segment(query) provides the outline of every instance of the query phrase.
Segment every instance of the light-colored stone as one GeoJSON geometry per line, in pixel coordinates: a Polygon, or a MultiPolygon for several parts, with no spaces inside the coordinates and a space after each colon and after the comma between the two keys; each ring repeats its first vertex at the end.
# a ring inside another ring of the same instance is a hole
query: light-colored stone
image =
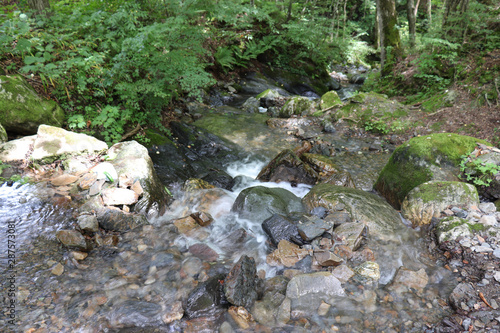
{"type": "Polygon", "coordinates": [[[79,179],[79,177],[72,175],[67,174],[63,174],[61,175],[56,177],[51,180],[51,184],[55,186],[63,186],[71,184],[75,182],[79,179]]]}
{"type": "Polygon", "coordinates": [[[380,269],[379,265],[375,262],[369,261],[367,261],[363,263],[354,268],[354,272],[356,273],[356,276],[368,282],[372,282],[377,283],[380,278],[380,269]]]}
{"type": "Polygon", "coordinates": [[[52,268],[51,273],[57,276],[58,276],[62,275],[64,271],[64,266],[60,263],[58,263],[52,268]]]}
{"type": "Polygon", "coordinates": [[[106,162],[102,162],[93,167],[91,171],[95,173],[96,173],[98,181],[99,180],[105,180],[111,182],[115,182],[118,178],[118,174],[115,168],[112,163],[106,162]]]}
{"type": "Polygon", "coordinates": [[[417,271],[414,271],[400,266],[395,276],[392,284],[390,288],[399,292],[409,291],[410,288],[417,290],[418,292],[422,292],[427,285],[429,279],[427,274],[423,268],[417,271]]]}
{"type": "Polygon", "coordinates": [[[109,205],[107,206],[116,205],[130,205],[135,204],[138,200],[138,194],[133,191],[128,189],[118,188],[109,188],[102,191],[102,196],[104,205],[109,205]]]}
{"type": "Polygon", "coordinates": [[[345,296],[345,292],[341,285],[340,281],[332,274],[328,272],[317,272],[315,273],[295,275],[287,285],[286,296],[291,299],[296,299],[306,295],[324,295],[329,297],[338,296],[345,296]]]}
{"type": "Polygon", "coordinates": [[[108,147],[106,143],[95,138],[84,134],[70,132],[58,127],[44,125],[40,125],[34,145],[34,149],[31,158],[38,160],[55,157],[65,154],[77,154],[85,152],[97,152],[106,150],[108,147]]]}
{"type": "Polygon", "coordinates": [[[267,263],[272,266],[277,266],[282,265],[286,267],[291,267],[295,265],[299,261],[309,255],[309,251],[301,248],[297,245],[289,242],[285,240],[281,240],[278,245],[278,248],[272,253],[267,256],[267,263]]]}
{"type": "Polygon", "coordinates": [[[497,221],[495,216],[491,215],[484,215],[479,219],[478,223],[480,223],[487,226],[493,226],[497,224],[497,221]]]}
{"type": "Polygon", "coordinates": [[[2,144],[0,144],[0,161],[6,163],[14,161],[18,161],[23,160],[28,158],[30,150],[34,143],[36,138],[36,134],[32,136],[27,136],[20,139],[12,140],[2,144]]]}
{"type": "Polygon", "coordinates": [[[82,234],[75,230],[60,230],[56,232],[56,236],[59,241],[66,246],[78,248],[83,250],[87,249],[87,244],[85,239],[82,234]]]}
{"type": "Polygon", "coordinates": [[[99,226],[97,217],[94,215],[82,215],[78,217],[77,222],[81,230],[87,232],[93,233],[98,231],[99,230],[99,226]]]}

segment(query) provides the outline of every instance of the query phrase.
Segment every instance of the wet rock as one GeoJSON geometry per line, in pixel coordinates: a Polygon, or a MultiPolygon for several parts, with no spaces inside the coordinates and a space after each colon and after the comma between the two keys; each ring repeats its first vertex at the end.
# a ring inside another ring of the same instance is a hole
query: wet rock
{"type": "Polygon", "coordinates": [[[351,223],[344,223],[340,225],[334,229],[334,234],[338,237],[336,238],[342,239],[344,243],[348,246],[351,251],[356,251],[359,247],[364,239],[366,239],[368,235],[368,228],[365,224],[358,222],[353,222],[351,223]]]}
{"type": "Polygon", "coordinates": [[[97,211],[97,217],[99,224],[99,226],[105,230],[112,231],[125,231],[130,230],[142,225],[148,224],[147,220],[143,215],[139,215],[126,213],[118,209],[110,208],[103,208],[97,211]]]}
{"type": "Polygon", "coordinates": [[[188,192],[193,192],[197,190],[207,189],[211,189],[215,188],[215,186],[204,180],[195,178],[190,178],[185,181],[183,185],[183,191],[188,192]]]}
{"type": "Polygon", "coordinates": [[[285,295],[277,292],[273,293],[269,292],[264,295],[263,299],[256,302],[251,311],[252,314],[256,321],[263,325],[270,327],[277,326],[281,326],[289,320],[290,314],[289,303],[288,306],[288,320],[280,320],[280,312],[282,311],[283,303],[285,300],[285,295]]]}
{"type": "Polygon", "coordinates": [[[64,271],[64,266],[60,263],[58,263],[52,268],[51,273],[54,275],[58,276],[62,275],[64,271]]]}
{"type": "Polygon", "coordinates": [[[88,233],[94,233],[98,231],[99,229],[99,225],[97,217],[94,215],[80,215],[77,220],[78,225],[81,230],[88,233]]]}
{"type": "Polygon", "coordinates": [[[247,238],[247,233],[245,229],[241,228],[231,232],[223,239],[218,243],[219,248],[224,251],[227,252],[231,253],[242,246],[245,242],[247,238]]]}
{"type": "Polygon", "coordinates": [[[245,101],[241,107],[244,111],[251,113],[255,113],[259,112],[260,102],[257,98],[254,97],[250,97],[245,101]]]}
{"type": "Polygon", "coordinates": [[[479,197],[475,186],[466,183],[460,182],[431,181],[422,184],[412,189],[402,203],[401,210],[404,217],[412,222],[414,227],[429,224],[433,217],[439,217],[442,211],[451,205],[470,206],[475,206],[479,205],[479,197]]]}
{"type": "Polygon", "coordinates": [[[237,324],[240,328],[245,330],[250,328],[250,327],[255,325],[255,321],[250,313],[244,308],[246,307],[239,306],[237,307],[233,306],[229,308],[228,313],[237,324]]]}
{"type": "Polygon", "coordinates": [[[195,230],[200,228],[200,226],[192,216],[186,216],[188,217],[181,218],[174,221],[174,224],[177,228],[179,232],[180,233],[189,235],[195,230]]]}
{"type": "Polygon", "coordinates": [[[380,278],[380,269],[378,264],[374,262],[370,261],[367,261],[363,263],[354,268],[354,270],[357,279],[364,283],[377,283],[380,278]]]}
{"type": "Polygon", "coordinates": [[[298,245],[291,243],[285,240],[281,240],[278,245],[278,248],[273,252],[267,256],[266,261],[270,266],[277,266],[282,265],[286,267],[292,267],[298,262],[304,258],[309,255],[309,251],[305,249],[301,249],[298,245]]]}
{"type": "Polygon", "coordinates": [[[276,214],[265,220],[262,224],[262,227],[273,244],[274,244],[276,247],[281,240],[285,240],[301,245],[303,244],[303,239],[299,233],[299,230],[295,224],[290,220],[284,216],[276,214]]]}
{"type": "Polygon", "coordinates": [[[156,326],[161,325],[163,322],[161,317],[162,313],[162,309],[160,305],[150,302],[135,300],[127,300],[120,304],[114,304],[112,310],[106,315],[110,323],[111,327],[117,328],[122,327],[133,327],[156,326]]]}
{"type": "Polygon", "coordinates": [[[226,298],[231,304],[244,307],[250,309],[257,298],[256,268],[254,259],[247,256],[242,256],[238,262],[233,267],[224,281],[224,291],[226,298]]]}
{"type": "Polygon", "coordinates": [[[316,238],[320,236],[327,231],[331,230],[333,225],[315,215],[303,215],[297,222],[296,226],[301,237],[305,241],[309,242],[316,238]]]}
{"type": "Polygon", "coordinates": [[[343,297],[346,295],[344,290],[341,285],[340,281],[332,274],[328,272],[315,272],[317,273],[304,274],[300,274],[293,277],[290,281],[287,287],[286,295],[291,301],[291,307],[292,311],[299,311],[311,314],[317,310],[322,301],[332,304],[332,298],[343,297]]]}
{"type": "Polygon", "coordinates": [[[459,181],[458,176],[460,174],[459,167],[462,160],[462,156],[468,154],[473,151],[476,146],[477,142],[486,143],[485,141],[471,137],[447,133],[436,133],[434,134],[413,138],[400,146],[394,151],[385,167],[381,172],[374,186],[374,187],[394,208],[399,209],[404,199],[411,190],[419,185],[432,180],[447,181],[459,181]]]}
{"type": "Polygon", "coordinates": [[[320,266],[337,266],[341,264],[344,260],[333,253],[329,251],[322,251],[316,252],[315,250],[314,254],[314,258],[320,266]]]}
{"type": "Polygon", "coordinates": [[[279,293],[285,295],[287,286],[289,279],[286,277],[282,275],[278,275],[264,281],[264,290],[266,293],[268,292],[272,294],[277,293],[279,293]]]}
{"type": "Polygon", "coordinates": [[[280,94],[279,91],[272,89],[267,89],[255,97],[259,100],[261,108],[262,107],[268,108],[273,107],[280,107],[284,104],[285,100],[285,97],[280,94]]]}
{"type": "Polygon", "coordinates": [[[183,319],[182,318],[184,314],[184,311],[182,307],[182,302],[178,301],[171,305],[169,310],[167,310],[167,312],[162,315],[162,319],[163,323],[168,324],[169,324],[177,320],[183,319]]]}
{"type": "Polygon", "coordinates": [[[338,172],[333,174],[326,178],[321,181],[322,183],[329,184],[346,187],[355,188],[356,188],[356,186],[354,181],[350,173],[346,171],[340,171],[338,172]]]}
{"type": "Polygon", "coordinates": [[[144,191],[143,195],[134,206],[134,212],[146,216],[148,219],[163,215],[173,198],[167,192],[164,186],[159,179],[155,170],[151,159],[146,148],[135,141],[128,141],[114,144],[108,151],[108,156],[112,157],[111,162],[119,175],[126,175],[135,181],[139,181],[144,191]]]}
{"type": "Polygon", "coordinates": [[[190,215],[200,226],[207,226],[211,224],[214,220],[212,216],[208,213],[204,212],[197,212],[190,215]]]}
{"type": "Polygon", "coordinates": [[[291,150],[285,150],[280,153],[265,167],[261,171],[257,177],[258,180],[268,182],[279,182],[284,181],[297,184],[301,183],[304,184],[315,184],[319,177],[318,173],[308,164],[304,162],[291,150]]]}
{"type": "Polygon", "coordinates": [[[219,256],[218,253],[211,248],[207,245],[202,243],[196,243],[198,244],[194,244],[189,247],[189,252],[195,256],[205,261],[207,261],[212,262],[217,260],[219,256]]]}
{"type": "Polygon", "coordinates": [[[128,189],[118,188],[108,188],[103,190],[101,194],[102,196],[104,205],[110,206],[113,205],[131,205],[135,204],[138,200],[138,194],[133,191],[128,189]]]}
{"type": "Polygon", "coordinates": [[[415,271],[402,267],[400,267],[397,272],[390,287],[390,289],[397,291],[398,293],[410,291],[410,288],[415,290],[421,293],[427,285],[429,278],[427,274],[423,268],[417,271],[415,271]]]}
{"type": "Polygon", "coordinates": [[[182,269],[183,273],[188,275],[189,276],[193,277],[201,272],[202,268],[203,268],[202,263],[200,259],[195,257],[190,257],[185,260],[182,265],[182,269]]]}
{"type": "Polygon", "coordinates": [[[338,266],[333,269],[332,274],[333,275],[342,283],[344,283],[350,280],[355,274],[355,272],[348,266],[344,264],[338,266]]]}
{"type": "Polygon", "coordinates": [[[203,177],[202,179],[207,182],[219,188],[230,190],[232,189],[235,183],[235,180],[228,174],[225,171],[221,170],[213,170],[212,168],[211,172],[204,176],[203,177]]]}
{"type": "Polygon", "coordinates": [[[86,241],[83,235],[79,232],[75,230],[58,230],[56,233],[56,238],[64,245],[68,247],[75,248],[82,250],[88,250],[88,246],[86,241]]]}
{"type": "Polygon", "coordinates": [[[303,211],[303,207],[299,198],[289,191],[279,188],[269,188],[261,186],[254,186],[246,189],[240,192],[233,205],[232,211],[237,212],[240,218],[247,218],[257,222],[262,222],[275,214],[287,215],[293,212],[299,212],[303,211]]]}
{"type": "Polygon", "coordinates": [[[221,315],[227,309],[229,304],[225,297],[223,287],[224,275],[221,274],[210,278],[192,291],[189,295],[184,305],[185,315],[189,319],[201,317],[206,317],[215,318],[221,315]]]}
{"type": "Polygon", "coordinates": [[[323,110],[330,110],[337,106],[339,106],[343,105],[343,104],[340,98],[337,93],[338,92],[332,91],[330,91],[321,96],[320,103],[320,109],[323,110]]]}
{"type": "Polygon", "coordinates": [[[335,211],[337,206],[341,204],[345,206],[345,211],[349,213],[352,221],[360,221],[368,226],[371,235],[380,239],[394,239],[396,230],[401,230],[403,226],[402,222],[397,212],[384,200],[372,193],[369,193],[361,190],[327,184],[320,184],[313,187],[310,191],[302,200],[305,207],[309,211],[319,206],[324,207],[330,211],[335,211]]]}

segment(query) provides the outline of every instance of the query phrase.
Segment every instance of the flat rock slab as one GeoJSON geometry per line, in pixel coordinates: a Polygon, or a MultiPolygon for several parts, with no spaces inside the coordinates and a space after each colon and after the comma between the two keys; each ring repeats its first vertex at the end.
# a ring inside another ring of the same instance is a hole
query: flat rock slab
{"type": "Polygon", "coordinates": [[[341,285],[340,281],[331,273],[327,272],[315,272],[317,273],[304,274],[300,274],[293,277],[288,284],[286,294],[287,297],[293,300],[311,294],[320,296],[323,295],[331,297],[334,296],[345,296],[345,292],[341,285]]]}
{"type": "Polygon", "coordinates": [[[0,161],[7,163],[9,162],[23,160],[27,158],[31,148],[35,141],[36,137],[35,135],[31,136],[27,136],[20,139],[14,140],[9,141],[0,145],[0,161]]]}
{"type": "Polygon", "coordinates": [[[54,178],[51,180],[51,184],[55,186],[62,186],[71,184],[77,181],[80,177],[72,175],[67,174],[63,174],[54,178]]]}
{"type": "Polygon", "coordinates": [[[119,188],[110,188],[102,190],[102,196],[104,205],[110,206],[115,205],[130,205],[134,204],[138,201],[138,197],[137,193],[131,190],[119,188]]]}
{"type": "Polygon", "coordinates": [[[59,156],[65,154],[73,154],[85,152],[93,152],[106,150],[108,147],[106,143],[95,138],[84,134],[70,132],[58,127],[44,125],[40,125],[34,145],[34,149],[31,157],[35,160],[41,160],[47,158],[59,156]]]}

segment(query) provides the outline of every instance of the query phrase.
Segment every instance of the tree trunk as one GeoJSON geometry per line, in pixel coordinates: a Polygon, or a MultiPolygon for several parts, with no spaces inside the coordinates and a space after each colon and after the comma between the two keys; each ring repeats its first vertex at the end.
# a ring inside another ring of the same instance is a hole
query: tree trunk
{"type": "Polygon", "coordinates": [[[448,37],[451,37],[451,41],[458,41],[464,37],[468,24],[467,19],[463,19],[463,15],[468,9],[469,0],[446,0],[445,5],[443,17],[443,30],[448,37]]]}
{"type": "Polygon", "coordinates": [[[379,17],[380,43],[381,47],[381,75],[384,76],[390,73],[392,70],[393,61],[389,64],[387,61],[387,52],[390,47],[390,53],[393,59],[402,57],[402,51],[400,43],[400,38],[399,31],[397,28],[397,15],[395,7],[395,0],[377,0],[377,14],[379,17]]]}
{"type": "Polygon", "coordinates": [[[43,14],[42,13],[47,11],[51,9],[50,8],[49,0],[27,0],[28,5],[31,9],[35,11],[39,14],[43,14]]]}
{"type": "Polygon", "coordinates": [[[292,7],[293,1],[291,0],[289,0],[288,13],[286,21],[287,24],[290,20],[292,15],[292,7]]]}
{"type": "Polygon", "coordinates": [[[407,0],[407,16],[409,27],[410,48],[414,48],[415,46],[416,30],[416,10],[414,2],[414,0],[407,0]]]}
{"type": "Polygon", "coordinates": [[[427,27],[427,31],[429,31],[431,27],[432,21],[432,4],[431,0],[427,0],[427,22],[428,20],[427,27]]]}

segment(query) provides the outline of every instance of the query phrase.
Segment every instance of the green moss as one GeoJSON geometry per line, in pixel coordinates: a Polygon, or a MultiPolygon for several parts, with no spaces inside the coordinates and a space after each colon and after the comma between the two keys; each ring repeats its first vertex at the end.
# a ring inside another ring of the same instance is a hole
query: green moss
{"type": "Polygon", "coordinates": [[[439,169],[444,166],[452,167],[457,169],[457,176],[459,166],[463,155],[469,154],[475,147],[478,142],[488,145],[492,145],[483,140],[467,136],[447,133],[438,133],[425,136],[417,137],[400,146],[394,151],[386,165],[381,172],[374,186],[395,208],[399,209],[402,202],[410,190],[423,183],[432,180],[434,175],[432,169],[439,169]]]}
{"type": "Polygon", "coordinates": [[[320,109],[322,110],[331,108],[336,106],[340,106],[343,104],[340,98],[336,92],[334,91],[329,91],[322,96],[320,102],[320,109]]]}
{"type": "Polygon", "coordinates": [[[480,223],[476,223],[474,224],[468,223],[468,225],[469,229],[473,232],[477,232],[482,231],[487,229],[488,228],[484,225],[480,223]]]}
{"type": "Polygon", "coordinates": [[[145,135],[146,137],[149,141],[147,147],[150,147],[155,145],[159,146],[163,145],[167,143],[173,143],[169,138],[163,135],[157,131],[153,129],[146,129],[145,131],[145,135]]]}
{"type": "Polygon", "coordinates": [[[422,103],[422,107],[423,111],[430,113],[432,113],[439,109],[443,107],[448,107],[453,105],[444,97],[446,97],[446,93],[441,93],[443,94],[438,94],[434,96],[423,102],[422,103]]]}

